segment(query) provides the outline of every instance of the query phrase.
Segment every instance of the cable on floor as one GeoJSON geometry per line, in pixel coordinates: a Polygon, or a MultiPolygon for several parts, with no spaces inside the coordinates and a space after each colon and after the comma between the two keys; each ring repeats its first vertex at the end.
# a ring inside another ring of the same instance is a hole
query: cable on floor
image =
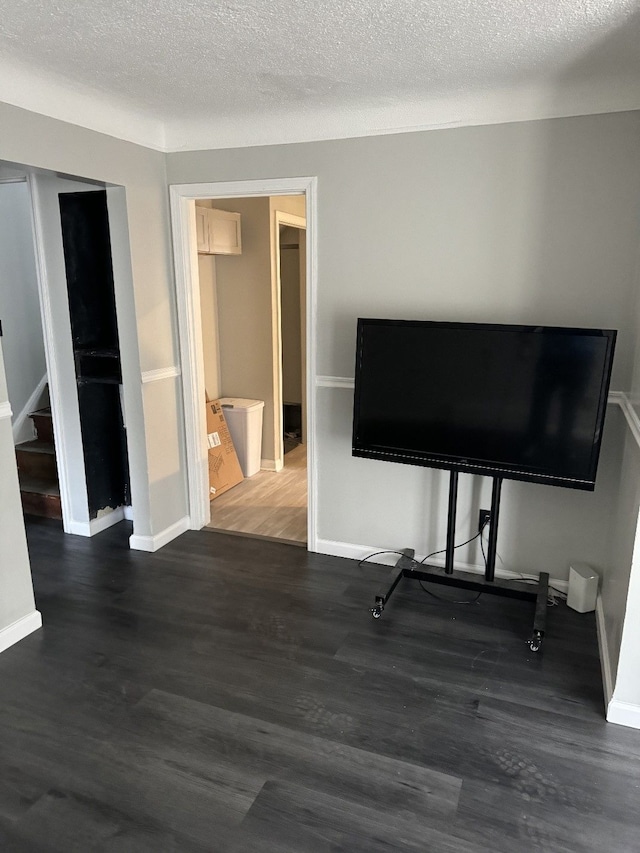
{"type": "MultiPolygon", "coordinates": [[[[460,605],[467,605],[476,603],[482,595],[481,591],[473,599],[457,600],[451,599],[438,595],[425,587],[422,581],[418,578],[418,582],[422,590],[427,594],[441,602],[460,605]]],[[[480,538],[483,555],[486,567],[487,562],[483,544],[482,535],[485,528],[489,523],[491,519],[487,518],[482,525],[479,531],[473,536],[464,542],[454,545],[454,550],[463,547],[480,538]]],[[[403,551],[390,549],[378,551],[368,555],[360,560],[357,565],[361,567],[366,563],[375,557],[388,554],[395,554],[401,557],[406,556],[403,551]]],[[[411,558],[411,562],[417,567],[423,564],[432,557],[446,552],[446,548],[432,552],[419,561],[411,558]]]]}
{"type": "MultiPolygon", "coordinates": [[[[406,556],[404,552],[396,550],[391,549],[389,550],[382,550],[368,555],[360,560],[357,565],[359,568],[374,557],[387,554],[395,554],[399,556],[406,556]]],[[[413,563],[416,563],[415,559],[411,559],[413,563]]]]}

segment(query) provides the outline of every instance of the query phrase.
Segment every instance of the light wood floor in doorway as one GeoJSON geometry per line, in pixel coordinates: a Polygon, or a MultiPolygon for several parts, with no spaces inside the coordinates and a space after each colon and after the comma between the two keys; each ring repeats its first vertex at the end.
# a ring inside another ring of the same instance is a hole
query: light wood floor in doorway
{"type": "Polygon", "coordinates": [[[285,468],[279,472],[261,471],[211,502],[211,521],[208,528],[218,530],[263,536],[303,544],[307,542],[307,491],[306,446],[300,445],[285,455],[285,468]]]}

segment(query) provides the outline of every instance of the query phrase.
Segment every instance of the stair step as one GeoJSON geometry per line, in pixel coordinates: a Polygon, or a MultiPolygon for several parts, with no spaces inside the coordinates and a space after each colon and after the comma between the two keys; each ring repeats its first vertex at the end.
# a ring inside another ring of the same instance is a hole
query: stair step
{"type": "Polygon", "coordinates": [[[46,478],[42,478],[19,472],[19,476],[23,511],[28,514],[55,519],[62,519],[60,492],[58,481],[46,478]]]}
{"type": "Polygon", "coordinates": [[[20,491],[60,497],[60,489],[57,480],[45,478],[41,478],[19,472],[20,491]]]}
{"type": "Polygon", "coordinates": [[[55,451],[53,443],[37,440],[17,444],[15,448],[19,472],[43,479],[57,480],[57,473],[55,451]]]}
{"type": "Polygon", "coordinates": [[[39,440],[53,442],[53,427],[51,411],[50,407],[45,407],[30,414],[29,416],[32,420],[39,440]]]}
{"type": "Polygon", "coordinates": [[[52,442],[36,439],[22,442],[15,446],[17,451],[19,449],[24,451],[44,454],[55,455],[55,449],[52,442]]]}
{"type": "Polygon", "coordinates": [[[26,514],[53,519],[62,519],[61,501],[60,496],[26,492],[22,492],[21,496],[23,512],[26,514]]]}

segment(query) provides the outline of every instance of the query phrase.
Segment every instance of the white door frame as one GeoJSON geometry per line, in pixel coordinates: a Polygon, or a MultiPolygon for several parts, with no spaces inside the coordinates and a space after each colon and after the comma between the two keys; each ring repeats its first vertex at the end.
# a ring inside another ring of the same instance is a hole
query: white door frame
{"type": "MultiPolygon", "coordinates": [[[[45,247],[44,225],[42,219],[42,200],[39,181],[40,176],[48,178],[55,173],[25,167],[27,185],[30,193],[32,229],[47,374],[61,504],[63,527],[65,533],[90,537],[126,518],[134,520],[134,507],[120,507],[93,519],[89,518],[84,461],[71,466],[68,455],[68,441],[65,437],[64,422],[62,407],[64,381],[62,367],[66,360],[59,321],[55,321],[50,289],[51,272],[45,247]],[[83,490],[83,500],[87,500],[86,517],[78,517],[78,512],[74,512],[72,494],[83,490]]],[[[111,206],[108,211],[113,263],[117,321],[119,331],[121,331],[121,315],[119,311],[118,290],[121,278],[126,275],[123,287],[131,288],[130,258],[113,231],[113,211],[111,206]],[[121,267],[116,269],[116,262],[119,258],[121,267]]],[[[108,207],[110,193],[120,187],[112,187],[101,182],[78,178],[66,178],[94,190],[106,190],[108,207]]],[[[62,333],[66,334],[70,345],[70,330],[65,328],[62,333]]],[[[128,381],[123,374],[122,384],[123,390],[128,381]]],[[[127,452],[131,448],[127,434],[127,452]]]]}
{"type": "Polygon", "coordinates": [[[307,291],[306,342],[306,391],[308,428],[307,445],[308,498],[307,519],[307,546],[309,551],[317,551],[317,493],[315,393],[316,356],[317,254],[317,177],[298,177],[293,178],[169,185],[170,200],[183,397],[190,525],[191,529],[200,529],[210,521],[205,409],[202,403],[202,390],[205,386],[200,305],[197,270],[198,263],[195,230],[192,226],[195,202],[201,199],[262,197],[305,194],[306,200],[307,261],[306,282],[307,291]]]}
{"type": "Polygon", "coordinates": [[[50,296],[47,264],[44,249],[43,227],[40,214],[38,187],[32,170],[27,170],[26,179],[30,197],[33,242],[36,265],[36,271],[47,373],[59,488],[60,493],[63,528],[65,533],[76,533],[71,505],[70,492],[71,475],[68,470],[66,453],[60,439],[63,433],[59,406],[61,381],[58,363],[59,358],[50,296]]]}

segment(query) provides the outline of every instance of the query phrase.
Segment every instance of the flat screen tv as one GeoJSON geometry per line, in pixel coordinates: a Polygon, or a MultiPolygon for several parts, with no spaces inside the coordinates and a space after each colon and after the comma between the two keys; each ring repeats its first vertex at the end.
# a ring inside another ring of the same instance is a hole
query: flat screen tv
{"type": "Polygon", "coordinates": [[[594,490],[616,335],[614,330],[360,318],[358,322],[353,435],[353,452],[355,456],[588,490],[594,490]]]}

